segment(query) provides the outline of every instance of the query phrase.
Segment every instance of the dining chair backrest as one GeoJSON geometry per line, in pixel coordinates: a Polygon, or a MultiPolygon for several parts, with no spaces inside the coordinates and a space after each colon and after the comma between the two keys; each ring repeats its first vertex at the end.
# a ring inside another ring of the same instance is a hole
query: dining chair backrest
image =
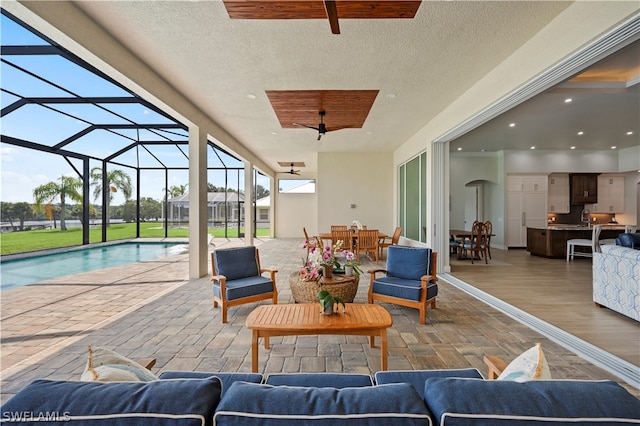
{"type": "Polygon", "coordinates": [[[343,229],[341,230],[332,230],[331,234],[332,236],[332,246],[335,246],[340,239],[343,242],[342,249],[345,250],[353,251],[353,233],[349,230],[343,229]]]}
{"type": "Polygon", "coordinates": [[[393,234],[391,241],[392,246],[393,245],[397,245],[402,232],[402,228],[400,227],[396,227],[393,234]]]}
{"type": "Polygon", "coordinates": [[[625,225],[625,233],[636,233],[637,231],[637,226],[635,225],[625,225]]]}
{"type": "Polygon", "coordinates": [[[599,238],[602,228],[602,225],[595,225],[593,226],[592,235],[592,253],[601,253],[600,243],[599,238]]]}
{"type": "Polygon", "coordinates": [[[331,232],[335,231],[346,230],[347,230],[347,226],[345,225],[331,225],[331,232]]]}
{"type": "Polygon", "coordinates": [[[471,246],[472,249],[479,249],[486,243],[487,239],[487,234],[486,230],[487,228],[483,222],[477,221],[474,222],[472,227],[471,246]]]}

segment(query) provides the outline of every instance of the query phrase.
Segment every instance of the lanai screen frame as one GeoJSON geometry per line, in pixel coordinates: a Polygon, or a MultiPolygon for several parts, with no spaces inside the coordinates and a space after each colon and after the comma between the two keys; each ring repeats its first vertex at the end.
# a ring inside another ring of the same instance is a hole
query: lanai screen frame
{"type": "MultiPolygon", "coordinates": [[[[35,105],[50,111],[86,124],[85,128],[52,145],[5,134],[4,129],[0,133],[0,142],[60,156],[65,159],[83,183],[82,192],[82,245],[89,244],[90,212],[90,161],[100,162],[102,170],[102,242],[107,242],[107,227],[109,219],[107,208],[110,191],[106,177],[109,166],[117,166],[136,170],[136,238],[140,238],[140,227],[141,171],[164,170],[165,179],[163,205],[164,212],[168,212],[169,186],[169,171],[189,169],[188,165],[183,167],[170,167],[153,154],[153,146],[173,146],[181,153],[188,164],[188,151],[181,148],[188,145],[188,128],[156,106],[142,98],[120,83],[14,16],[4,9],[0,9],[3,20],[8,19],[41,40],[40,44],[6,45],[2,37],[1,56],[2,65],[53,88],[65,96],[31,96],[21,95],[5,87],[6,79],[2,80],[1,90],[4,96],[16,98],[14,102],[2,107],[0,117],[4,120],[11,118],[10,114],[35,105]],[[122,95],[117,96],[83,96],[19,65],[14,58],[29,57],[46,55],[63,59],[111,85],[122,95]],[[125,146],[102,158],[69,148],[68,146],[95,131],[104,131],[127,140],[125,146]],[[61,109],[65,105],[85,105],[95,107],[107,114],[118,118],[110,123],[94,123],[61,109]],[[138,105],[151,111],[164,122],[148,123],[138,122],[113,106],[138,105]],[[133,165],[118,161],[118,157],[135,149],[137,164],[133,165]],[[140,166],[139,156],[141,152],[153,159],[160,165],[153,167],[140,166]],[[140,140],[140,133],[157,135],[157,140],[140,140]],[[81,160],[81,167],[77,167],[70,159],[81,160]],[[136,132],[136,139],[125,132],[136,132]]],[[[207,167],[207,172],[214,170],[225,170],[225,209],[227,203],[228,177],[230,171],[235,171],[237,176],[237,192],[241,191],[240,184],[245,167],[240,159],[208,140],[208,145],[216,157],[224,167],[207,167]],[[239,162],[241,166],[225,165],[225,158],[239,162]]],[[[168,215],[164,214],[163,223],[165,239],[169,231],[168,215]]],[[[225,237],[229,236],[228,217],[225,217],[225,237]]],[[[237,199],[239,212],[244,208],[244,202],[237,199]]],[[[237,220],[237,231],[240,236],[241,221],[237,220]]],[[[254,214],[254,237],[256,230],[256,219],[254,214]]]]}

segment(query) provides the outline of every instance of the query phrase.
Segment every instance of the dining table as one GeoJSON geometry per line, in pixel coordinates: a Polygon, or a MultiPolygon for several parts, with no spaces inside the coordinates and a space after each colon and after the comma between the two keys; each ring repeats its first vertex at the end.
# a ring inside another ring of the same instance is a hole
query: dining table
{"type": "MultiPolygon", "coordinates": [[[[462,253],[463,252],[462,248],[464,245],[466,240],[469,240],[470,243],[473,236],[473,234],[471,230],[450,229],[450,234],[454,240],[460,239],[461,241],[460,245],[458,245],[457,250],[457,260],[463,260],[462,253]]],[[[493,233],[489,236],[496,236],[493,233]]],[[[473,260],[480,260],[477,258],[473,260]]]]}

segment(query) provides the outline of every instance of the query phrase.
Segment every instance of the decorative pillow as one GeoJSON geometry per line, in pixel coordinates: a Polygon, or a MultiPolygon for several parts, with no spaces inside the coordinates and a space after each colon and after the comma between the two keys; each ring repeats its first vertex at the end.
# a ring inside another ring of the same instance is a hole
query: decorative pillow
{"type": "Polygon", "coordinates": [[[98,347],[93,348],[89,345],[88,350],[88,359],[86,368],[80,380],[86,382],[97,381],[101,382],[124,381],[149,382],[159,379],[155,375],[141,365],[113,351],[104,348],[98,347]]]}
{"type": "Polygon", "coordinates": [[[551,380],[550,370],[541,347],[541,343],[536,343],[536,345],[523,353],[511,362],[499,376],[497,380],[507,380],[519,382],[523,382],[531,380],[551,380]]]}

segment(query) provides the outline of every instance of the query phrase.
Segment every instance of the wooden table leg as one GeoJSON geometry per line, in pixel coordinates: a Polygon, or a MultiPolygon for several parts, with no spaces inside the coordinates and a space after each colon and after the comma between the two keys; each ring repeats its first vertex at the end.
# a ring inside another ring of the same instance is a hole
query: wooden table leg
{"type": "Polygon", "coordinates": [[[265,349],[270,349],[270,347],[269,336],[265,336],[264,339],[265,349]]]}
{"type": "Polygon", "coordinates": [[[387,343],[387,336],[386,329],[382,329],[380,333],[381,341],[381,370],[386,372],[388,364],[387,343]]]}
{"type": "Polygon", "coordinates": [[[253,330],[252,339],[252,372],[257,374],[258,370],[258,332],[257,330],[253,330]]]}
{"type": "Polygon", "coordinates": [[[373,348],[375,347],[375,335],[368,336],[370,337],[370,347],[373,348]]]}

